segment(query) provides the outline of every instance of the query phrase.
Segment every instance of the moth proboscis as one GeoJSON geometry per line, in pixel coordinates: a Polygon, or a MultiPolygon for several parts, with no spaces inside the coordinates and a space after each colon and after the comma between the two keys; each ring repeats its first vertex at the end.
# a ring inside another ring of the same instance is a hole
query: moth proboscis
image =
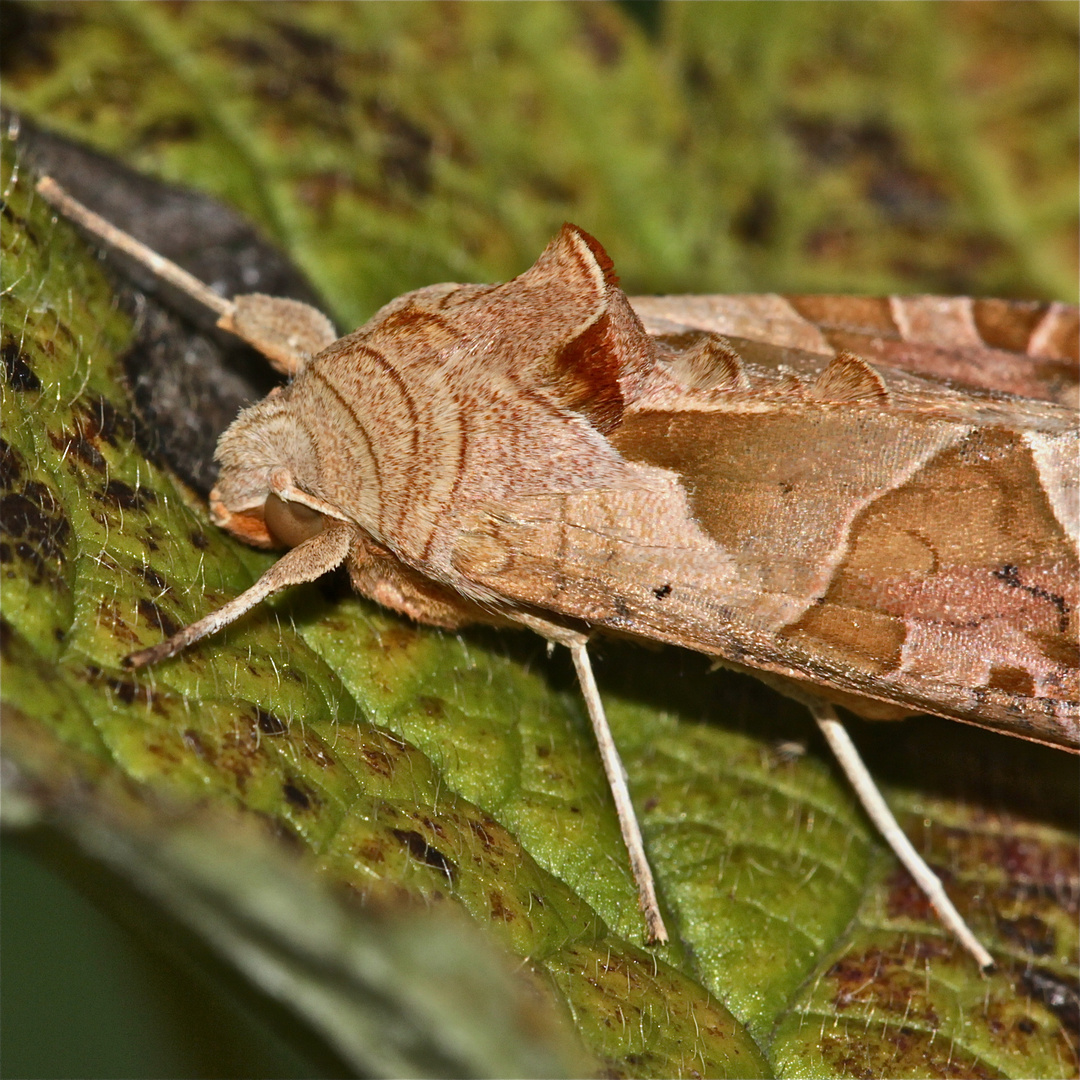
{"type": "Polygon", "coordinates": [[[345,565],[357,591],[419,622],[452,629],[473,622],[526,627],[570,648],[630,853],[649,941],[667,940],[649,864],[585,647],[597,629],[681,645],[753,674],[809,706],[870,815],[953,931],[985,970],[993,963],[895,822],[834,712],[836,703],[873,720],[930,712],[1072,750],[1080,747],[1077,681],[1077,427],[1067,372],[1076,350],[1077,310],[1063,303],[1026,309],[1024,342],[1001,316],[1005,302],[932,298],[850,303],[822,297],[626,297],[600,244],[568,224],[529,270],[503,285],[434,285],[392,300],[356,332],[338,339],[326,317],[303,303],[260,296],[223,298],[82,207],[46,178],[38,188],[58,209],[211,306],[223,326],[256,346],[292,381],[242,413],[219,441],[220,477],[209,502],[215,522],[252,545],[289,549],[251,589],[164,642],[126,658],[130,667],[159,661],[231,622],[271,593],[345,565]],[[1022,353],[1034,357],[1008,386],[1045,399],[1004,394],[993,364],[1022,353]],[[977,384],[964,389],[924,376],[936,368],[977,384]],[[998,347],[981,339],[997,314],[998,347]]]}

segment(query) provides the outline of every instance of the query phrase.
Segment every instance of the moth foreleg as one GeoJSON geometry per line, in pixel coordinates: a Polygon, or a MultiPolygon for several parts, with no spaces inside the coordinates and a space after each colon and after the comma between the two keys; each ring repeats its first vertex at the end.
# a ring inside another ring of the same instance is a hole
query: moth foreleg
{"type": "Polygon", "coordinates": [[[289,586],[315,580],[344,562],[354,541],[355,528],[345,524],[333,523],[323,531],[288,551],[248,589],[212,613],[191,624],[163,642],[125,657],[124,666],[139,667],[170,657],[191,644],[218,631],[273,594],[289,586]]]}
{"type": "Polygon", "coordinates": [[[993,958],[975,936],[949,898],[939,878],[915,849],[899,825],[831,704],[822,701],[807,704],[870,819],[926,896],[946,929],[951,931],[986,973],[994,968],[993,958]]]}
{"type": "Polygon", "coordinates": [[[669,937],[659,908],[652,871],[646,854],[640,829],[629,793],[626,774],[612,736],[593,674],[586,644],[583,640],[568,644],[592,725],[605,772],[614,801],[623,839],[629,855],[633,875],[639,890],[639,904],[645,920],[647,940],[651,943],[665,943],[669,937]]]}
{"type": "Polygon", "coordinates": [[[50,177],[42,177],[36,189],[57,210],[105,243],[147,267],[159,278],[217,314],[219,327],[243,339],[263,354],[277,370],[288,376],[294,376],[311,357],[337,340],[338,335],[327,317],[311,306],[296,300],[244,293],[229,300],[220,296],[191,274],[92,211],[70,195],[50,177]]]}

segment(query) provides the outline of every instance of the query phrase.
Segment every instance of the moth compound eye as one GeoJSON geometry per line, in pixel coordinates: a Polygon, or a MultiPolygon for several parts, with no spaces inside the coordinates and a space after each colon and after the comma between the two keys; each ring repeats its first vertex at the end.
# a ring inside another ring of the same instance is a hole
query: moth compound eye
{"type": "Polygon", "coordinates": [[[287,547],[294,547],[322,532],[327,520],[325,516],[317,511],[298,503],[285,501],[272,492],[266,499],[263,510],[266,529],[277,544],[287,547]]]}

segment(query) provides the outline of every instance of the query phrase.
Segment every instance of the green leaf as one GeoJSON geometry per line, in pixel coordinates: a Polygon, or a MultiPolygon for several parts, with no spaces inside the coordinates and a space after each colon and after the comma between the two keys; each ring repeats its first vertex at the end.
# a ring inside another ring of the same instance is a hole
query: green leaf
{"type": "MultiPolygon", "coordinates": [[[[361,601],[300,588],[180,657],[133,677],[120,657],[218,605],[250,583],[269,560],[219,535],[198,499],[140,454],[117,362],[132,332],[83,244],[5,171],[3,460],[4,746],[28,809],[60,824],[129,873],[156,850],[162,865],[143,884],[153,896],[183,893],[182,912],[252,977],[274,985],[364,1071],[396,1072],[394,1060],[343,1042],[349,1007],[371,1024],[396,1011],[423,1049],[401,1059],[417,1070],[555,1075],[583,1068],[552,1020],[531,1034],[492,952],[516,955],[547,1015],[569,1017],[596,1070],[617,1075],[1075,1075],[1069,1000],[1077,981],[1075,771],[1066,756],[941,722],[854,726],[900,815],[1002,967],[988,980],[956,949],[869,829],[798,707],[693,655],[602,644],[597,668],[676,942],[645,951],[634,891],[597,755],[565,660],[519,634],[444,634],[407,624],[361,601]],[[313,941],[360,940],[370,911],[421,920],[420,907],[462,909],[483,931],[465,959],[449,948],[437,974],[388,948],[381,960],[402,972],[375,1012],[327,989],[327,973],[258,902],[264,895],[310,917],[313,941]],[[500,1021],[469,1022],[423,995],[446,979],[508,1008],[500,1021]],[[298,868],[236,858],[254,821],[289,839],[298,868]],[[485,1023],[508,1033],[504,1058],[485,1045],[485,1023]],[[453,1030],[464,1032],[449,1058],[428,1052],[453,1030]],[[89,819],[114,842],[95,845],[78,823],[89,819]],[[77,814],[59,777],[81,786],[77,814]]],[[[994,128],[969,100],[945,123],[940,89],[973,63],[954,51],[978,37],[953,10],[901,5],[876,18],[864,4],[761,21],[750,4],[672,6],[654,42],[608,5],[198,5],[50,5],[28,9],[47,25],[47,68],[25,61],[5,73],[7,102],[141,166],[231,198],[278,237],[352,323],[401,290],[443,279],[488,280],[523,270],[566,216],[608,243],[630,288],[668,290],[862,286],[971,289],[984,282],[1039,296],[1061,293],[1069,264],[1046,239],[1073,227],[1059,188],[1042,178],[1037,212],[1009,160],[1054,160],[1052,140],[1025,135],[1019,106],[994,128]],[[940,226],[926,237],[900,212],[928,191],[940,226]],[[1006,154],[985,137],[1005,125],[1013,138],[1006,154]],[[878,186],[896,175],[906,184],[899,196],[878,186]],[[878,128],[852,103],[871,99],[878,128]]],[[[1060,7],[1047,6],[1022,64],[983,73],[994,87],[1018,82],[1050,101],[1060,7]]]]}

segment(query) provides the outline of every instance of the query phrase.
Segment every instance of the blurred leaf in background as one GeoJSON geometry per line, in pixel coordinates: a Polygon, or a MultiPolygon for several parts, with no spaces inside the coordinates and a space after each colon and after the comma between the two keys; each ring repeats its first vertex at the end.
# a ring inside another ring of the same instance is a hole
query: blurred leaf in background
{"type": "MultiPolygon", "coordinates": [[[[76,139],[143,172],[218,196],[250,218],[297,263],[344,328],[404,290],[442,280],[499,281],[525,268],[566,218],[606,244],[629,291],[932,291],[1076,299],[1077,8],[1070,4],[242,4],[10,3],[3,6],[4,105],[23,118],[24,143],[5,144],[3,609],[6,819],[54,824],[118,877],[97,899],[116,914],[128,878],[179,921],[141,935],[204,937],[262,989],[305,1019],[270,1056],[289,1071],[485,1075],[1076,1075],[1076,773],[1067,756],[938,721],[858,728],[895,807],[1003,967],[988,981],[957,951],[865,824],[798,707],[687,654],[603,645],[599,675],[677,941],[646,952],[617,826],[566,663],[519,634],[444,635],[409,625],[333,588],[297,590],[215,639],[135,679],[117,666],[121,656],[237,593],[267,561],[215,532],[196,493],[208,475],[202,418],[220,405],[222,374],[199,374],[208,403],[171,404],[163,413],[183,437],[153,442],[139,398],[149,304],[119,302],[76,236],[28,192],[32,125],[76,139]],[[462,957],[455,922],[425,922],[422,907],[463,909],[481,928],[462,957]],[[383,918],[413,919],[420,952],[407,954],[383,918]]],[[[242,1072],[244,1018],[183,1072],[268,1074],[266,1053],[242,1072]]],[[[164,229],[183,248],[204,247],[206,214],[186,205],[164,229]]],[[[53,866],[86,866],[41,826],[18,850],[51,849],[53,866]]],[[[134,204],[132,181],[110,173],[97,194],[134,204]]],[[[252,1022],[280,1026],[278,1007],[263,999],[252,1022]]],[[[4,1073],[15,1067],[6,1023],[4,1073]]]]}

